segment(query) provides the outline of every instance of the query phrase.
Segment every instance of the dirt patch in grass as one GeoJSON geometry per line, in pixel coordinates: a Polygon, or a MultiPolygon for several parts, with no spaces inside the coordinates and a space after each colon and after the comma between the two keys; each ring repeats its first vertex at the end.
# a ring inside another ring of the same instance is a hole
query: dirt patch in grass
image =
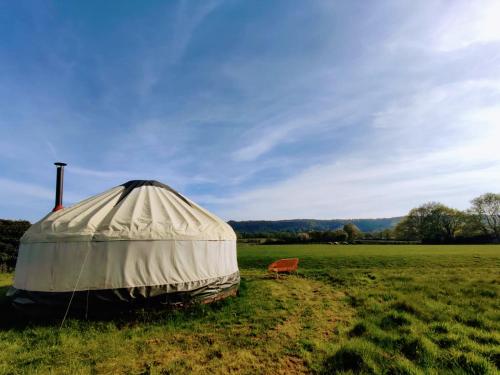
{"type": "Polygon", "coordinates": [[[67,326],[60,331],[55,327],[36,326],[19,331],[11,330],[0,331],[0,342],[4,344],[0,359],[0,372],[25,372],[27,368],[41,372],[63,373],[68,371],[83,373],[198,373],[203,374],[248,373],[299,374],[310,373],[312,367],[317,366],[328,353],[328,343],[333,341],[339,326],[348,324],[353,312],[344,302],[344,294],[321,282],[297,276],[287,276],[277,280],[267,278],[266,272],[242,272],[243,279],[241,296],[209,306],[202,306],[190,312],[184,311],[139,315],[137,320],[126,322],[98,322],[69,320],[67,326]]]}

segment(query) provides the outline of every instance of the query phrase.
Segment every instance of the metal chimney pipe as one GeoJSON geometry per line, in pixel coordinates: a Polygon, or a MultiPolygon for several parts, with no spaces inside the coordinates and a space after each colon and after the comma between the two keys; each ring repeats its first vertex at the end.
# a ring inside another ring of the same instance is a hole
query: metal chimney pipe
{"type": "Polygon", "coordinates": [[[55,205],[52,211],[53,212],[55,212],[64,208],[62,204],[63,196],[63,189],[64,171],[64,167],[68,164],[60,162],[57,162],[53,164],[56,165],[57,169],[56,191],[55,201],[55,205]]]}

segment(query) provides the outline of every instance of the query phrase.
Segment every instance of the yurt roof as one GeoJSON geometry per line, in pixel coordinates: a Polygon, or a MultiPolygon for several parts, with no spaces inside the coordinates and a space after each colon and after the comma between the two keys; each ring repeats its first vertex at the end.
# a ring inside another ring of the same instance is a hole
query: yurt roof
{"type": "Polygon", "coordinates": [[[57,242],[141,240],[204,240],[208,241],[217,240],[236,240],[235,233],[227,223],[183,196],[169,186],[155,180],[132,180],[67,208],[51,213],[38,222],[32,225],[20,240],[24,243],[49,242],[57,242]]]}

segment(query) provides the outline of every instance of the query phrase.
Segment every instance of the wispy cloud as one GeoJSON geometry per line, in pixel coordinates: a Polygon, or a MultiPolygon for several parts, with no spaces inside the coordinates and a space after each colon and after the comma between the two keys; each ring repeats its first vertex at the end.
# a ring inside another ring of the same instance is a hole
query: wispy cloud
{"type": "Polygon", "coordinates": [[[5,199],[11,199],[22,200],[26,196],[44,199],[49,199],[54,197],[54,192],[48,188],[38,185],[22,182],[12,180],[3,178],[0,178],[0,192],[1,196],[5,199]]]}
{"type": "Polygon", "coordinates": [[[44,3],[28,8],[10,3],[0,15],[0,25],[9,25],[8,19],[25,19],[2,29],[0,88],[0,165],[3,173],[0,182],[0,216],[37,218],[52,204],[53,166],[55,159],[68,162],[65,199],[70,203],[131,179],[159,179],[227,218],[341,217],[399,215],[425,200],[439,200],[461,208],[476,194],[497,188],[500,167],[496,144],[500,136],[500,29],[496,20],[499,6],[497,1],[413,2],[379,2],[363,7],[333,2],[314,2],[300,9],[288,3],[273,3],[263,8],[252,2],[213,1],[196,3],[177,1],[163,3],[137,4],[107,13],[103,8],[98,18],[92,4],[57,4],[49,11],[44,3]],[[15,203],[8,200],[14,191],[19,198],[15,203]]]}
{"type": "Polygon", "coordinates": [[[209,204],[225,207],[222,211],[227,218],[246,218],[250,217],[282,219],[289,217],[366,217],[400,215],[413,206],[428,200],[439,200],[459,208],[466,208],[469,200],[487,190],[495,190],[500,182],[500,155],[497,150],[497,144],[500,137],[500,85],[495,81],[463,81],[442,86],[428,87],[417,93],[388,103],[385,109],[374,114],[372,125],[376,131],[354,151],[294,175],[286,180],[264,188],[256,188],[223,200],[206,197],[200,197],[209,204]]]}
{"type": "Polygon", "coordinates": [[[126,178],[130,175],[130,171],[113,171],[99,170],[79,167],[75,165],[71,165],[69,169],[69,173],[83,176],[87,176],[100,178],[105,179],[114,178],[112,179],[119,178],[126,178]]]}
{"type": "Polygon", "coordinates": [[[457,167],[456,160],[464,158],[472,150],[465,148],[451,152],[430,154],[420,158],[381,161],[374,162],[370,159],[342,160],[335,163],[314,167],[287,180],[274,185],[245,192],[224,199],[200,196],[200,200],[208,205],[217,205],[223,217],[235,219],[249,219],[324,218],[377,217],[401,215],[414,206],[429,200],[438,200],[459,208],[466,208],[469,200],[487,190],[494,190],[500,182],[500,178],[496,172],[500,167],[500,161],[494,162],[490,160],[472,160],[457,167]]]}
{"type": "Polygon", "coordinates": [[[486,1],[461,1],[451,5],[450,9],[442,15],[441,23],[438,27],[435,37],[435,45],[438,50],[447,52],[468,47],[475,44],[482,44],[500,41],[500,22],[498,22],[498,14],[500,14],[500,2],[493,0],[486,1]]]}
{"type": "MultiPolygon", "coordinates": [[[[138,88],[141,97],[146,100],[151,93],[152,89],[161,82],[162,78],[171,66],[181,62],[183,56],[199,26],[208,15],[212,12],[220,5],[220,1],[216,0],[211,0],[198,3],[194,7],[185,0],[181,0],[176,6],[173,19],[171,25],[167,25],[169,31],[162,40],[158,50],[152,51],[146,51],[148,57],[140,62],[141,75],[138,88]]],[[[164,22],[168,22],[169,11],[165,10],[165,17],[164,22]]]]}

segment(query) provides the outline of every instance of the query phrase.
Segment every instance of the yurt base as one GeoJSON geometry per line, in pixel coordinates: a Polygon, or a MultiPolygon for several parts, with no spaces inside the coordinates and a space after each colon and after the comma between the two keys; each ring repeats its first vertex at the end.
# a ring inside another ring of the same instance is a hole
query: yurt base
{"type": "Polygon", "coordinates": [[[166,293],[159,295],[143,294],[144,290],[125,289],[101,290],[51,293],[47,292],[33,292],[11,288],[7,295],[11,299],[13,307],[25,315],[33,316],[56,317],[67,312],[73,316],[89,316],[93,317],[108,316],[118,313],[127,312],[142,309],[153,309],[157,310],[166,309],[183,309],[202,304],[213,303],[237,295],[239,285],[234,285],[215,291],[198,290],[187,292],[166,293]]]}

